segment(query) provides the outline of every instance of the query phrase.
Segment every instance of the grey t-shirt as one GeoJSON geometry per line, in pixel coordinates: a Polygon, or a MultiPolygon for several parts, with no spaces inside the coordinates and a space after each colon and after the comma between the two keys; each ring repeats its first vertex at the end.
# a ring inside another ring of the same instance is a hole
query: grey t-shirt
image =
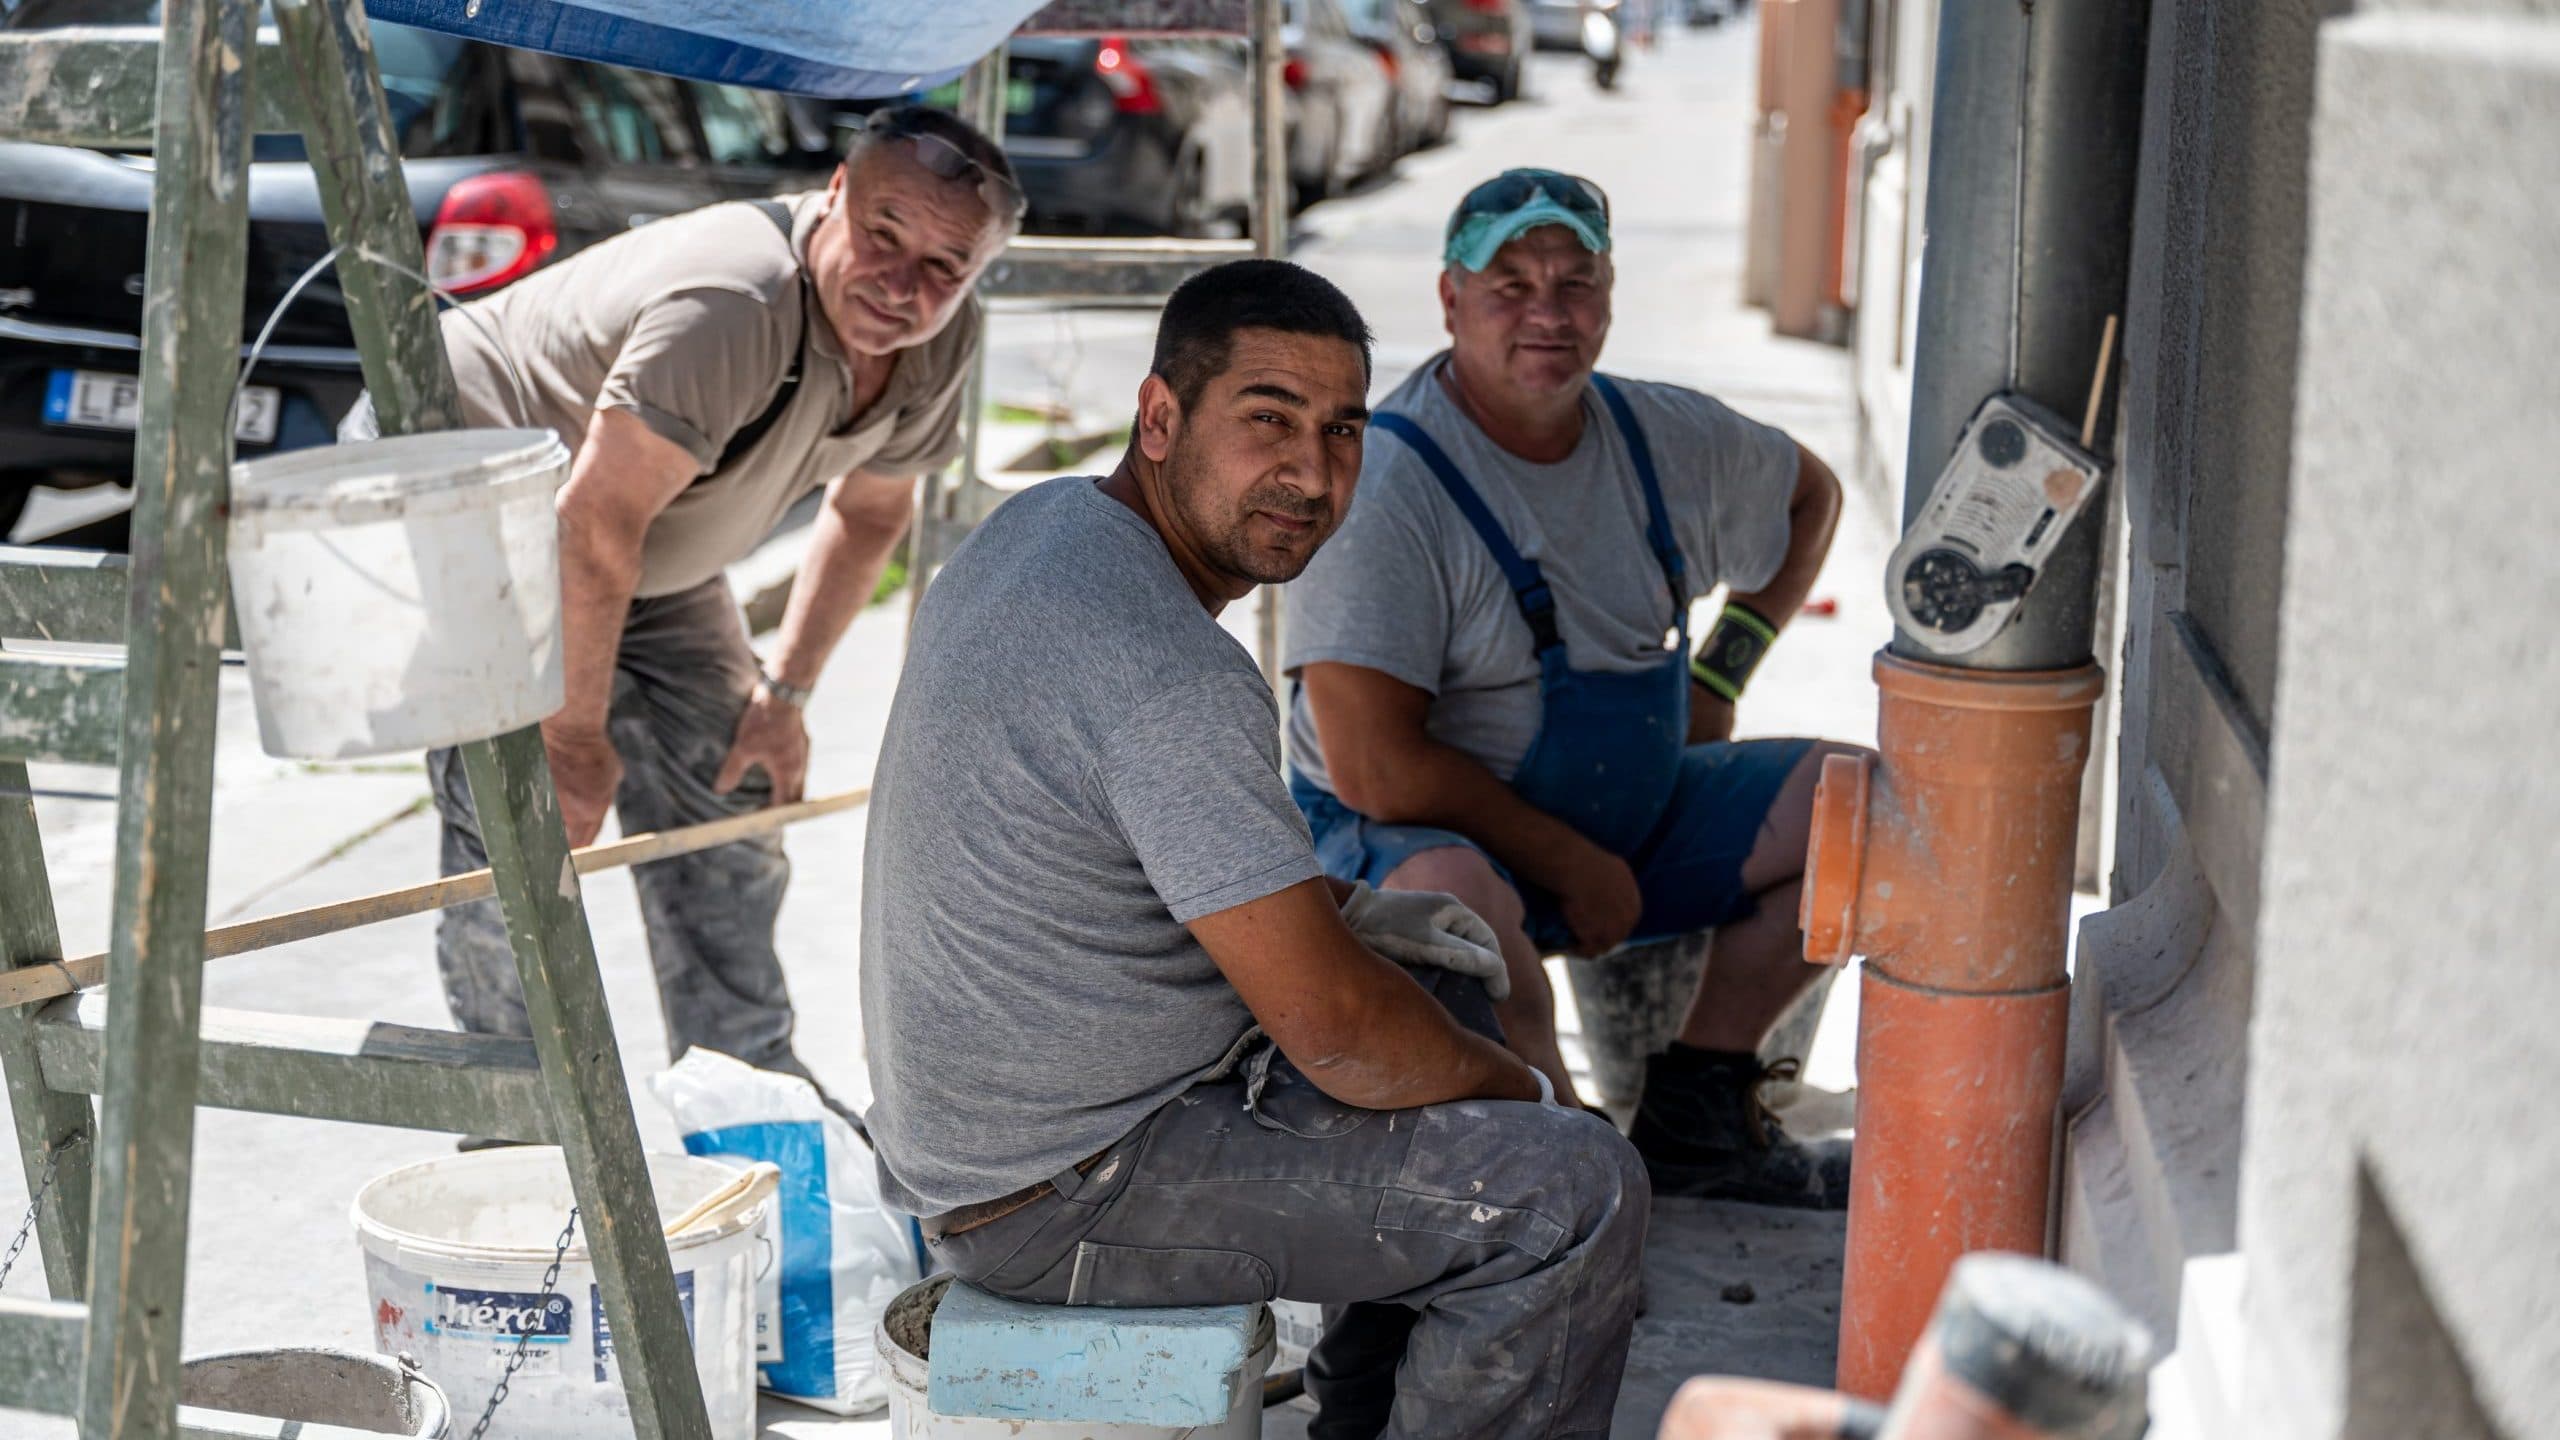
{"type": "MultiPolygon", "coordinates": [[[[1493,556],[1412,448],[1380,427],[1368,433],[1358,489],[1344,523],[1299,579],[1284,587],[1284,664],[1290,672],[1315,662],[1340,662],[1377,670],[1432,694],[1426,732],[1510,779],[1539,730],[1541,701],[1532,635],[1493,556]]],[[[1446,353],[1427,362],[1376,407],[1412,417],[1469,479],[1521,554],[1538,564],[1553,594],[1570,665],[1586,671],[1633,672],[1662,662],[1674,617],[1664,576],[1645,537],[1646,504],[1623,438],[1596,393],[1586,392],[1584,435],[1571,455],[1554,465],[1528,462],[1496,446],[1462,412],[1438,379],[1446,353]]],[[[1648,440],[1692,599],[1721,582],[1747,593],[1773,579],[1787,552],[1797,456],[1787,434],[1744,417],[1710,396],[1677,386],[1616,379],[1648,440]]],[[[1290,761],[1309,781],[1332,790],[1302,689],[1290,714],[1290,761]]]]}
{"type": "Polygon", "coordinates": [[[1318,876],[1308,830],[1280,778],[1276,705],[1252,658],[1206,611],[1147,522],[1079,476],[1044,483],[1003,504],[959,549],[923,600],[889,720],[872,797],[863,872],[860,998],[875,1103],[867,1117],[889,1201],[923,1216],[1002,1196],[1051,1177],[1107,1146],[1216,1066],[1253,1022],[1248,1009],[1185,924],[1318,876]]]}

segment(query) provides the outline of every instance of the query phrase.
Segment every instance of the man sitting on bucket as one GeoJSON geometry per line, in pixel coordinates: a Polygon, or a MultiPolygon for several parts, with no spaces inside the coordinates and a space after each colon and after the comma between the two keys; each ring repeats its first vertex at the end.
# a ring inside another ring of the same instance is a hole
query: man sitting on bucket
{"type": "Polygon", "coordinates": [[[1453,343],[1383,401],[1366,451],[1359,499],[1336,539],[1287,592],[1286,665],[1301,681],[1289,722],[1294,790],[1330,874],[1382,888],[1453,893],[1495,927],[1513,987],[1499,1014],[1512,1046],[1569,1098],[1542,955],[1604,956],[1629,943],[1715,930],[1710,961],[1668,1053],[1652,1057],[1631,1134],[1658,1192],[1826,1208],[1846,1205],[1847,1157],[1790,1142],[1760,1104],[1758,1044],[1817,972],[1803,961],[1797,913],[1815,779],[1828,745],[1803,739],[1731,743],[1735,704],[1754,666],[1813,585],[1833,537],[1841,490],[1825,465],[1786,435],[1683,387],[1612,379],[1594,370],[1611,321],[1610,209],[1596,185],[1552,170],[1511,170],[1469,192],[1449,221],[1439,293],[1453,343]],[[1690,605],[1722,583],[1731,597],[1693,656],[1690,605]]]}
{"type": "Polygon", "coordinates": [[[1341,520],[1360,469],[1369,374],[1367,326],[1334,286],[1284,261],[1238,261],[1195,277],[1167,303],[1126,458],[1109,478],[1058,478],[1007,501],[957,552],[923,599],[880,757],[863,865],[862,1010],[876,1102],[868,1117],[888,1202],[916,1214],[941,1265],[1002,1296],[1073,1305],[1212,1305],[1286,1297],[1342,1307],[1306,1367],[1320,1436],[1537,1437],[1606,1434],[1633,1319],[1648,1197],[1634,1151],[1600,1118],[1551,1103],[1539,1075],[1496,1042],[1488,993],[1505,979],[1490,931],[1446,896],[1385,895],[1326,880],[1281,777],[1275,701],[1253,659],[1216,621],[1223,605],[1296,575],[1341,520]]]}

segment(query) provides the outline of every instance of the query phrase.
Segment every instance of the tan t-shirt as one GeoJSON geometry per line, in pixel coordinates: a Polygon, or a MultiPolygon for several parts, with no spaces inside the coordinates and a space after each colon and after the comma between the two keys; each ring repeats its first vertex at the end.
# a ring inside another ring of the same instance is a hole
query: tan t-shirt
{"type": "Polygon", "coordinates": [[[550,427],[575,451],[596,408],[622,408],[692,456],[701,476],[654,519],[645,540],[638,597],[669,595],[711,579],[764,539],[795,500],[853,469],[896,477],[921,474],[946,465],[961,449],[962,386],[984,324],[974,294],[939,334],[899,355],[884,393],[863,415],[852,414],[852,371],[803,273],[807,241],[824,207],[823,191],[773,201],[726,203],[668,218],[599,244],[443,318],[443,334],[471,424],[550,427]],[[764,413],[795,365],[801,382],[774,424],[731,464],[718,464],[735,433],[764,413]],[[493,329],[523,378],[520,386],[474,319],[493,329]],[[775,206],[792,222],[786,239],[775,206]]]}

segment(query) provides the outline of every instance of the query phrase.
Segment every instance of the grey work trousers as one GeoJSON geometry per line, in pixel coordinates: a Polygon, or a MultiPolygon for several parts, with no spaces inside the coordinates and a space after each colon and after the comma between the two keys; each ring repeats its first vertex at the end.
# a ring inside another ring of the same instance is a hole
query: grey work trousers
{"type": "MultiPolygon", "coordinates": [[[[712,788],[756,679],[757,665],[727,581],[718,578],[682,592],[633,602],[622,635],[607,730],[625,771],[615,801],[624,834],[661,830],[751,812],[767,805],[772,790],[761,768],[726,796],[712,788]]],[[[640,865],[633,869],[672,1059],[697,1043],[762,1068],[807,1075],[792,1049],[794,1018],[773,936],[790,869],[778,834],[640,865]]],[[[524,1036],[531,1030],[512,949],[498,903],[485,901],[444,911],[437,930],[437,955],[452,1015],[465,1031],[524,1036]]],[[[448,876],[488,864],[460,753],[445,748],[426,757],[431,785],[442,822],[440,869],[448,876]]]]}
{"type": "MultiPolygon", "coordinates": [[[[1650,1192],[1637,1154],[1607,1122],[1583,1111],[1511,1102],[1468,1101],[1377,1113],[1331,1100],[1267,1045],[1238,1075],[1193,1086],[1082,1170],[1057,1177],[1058,1192],[979,1228],[931,1242],[942,1264],[993,1292],[1028,1301],[1100,1306],[1209,1305],[1287,1298],[1324,1304],[1328,1325],[1306,1368],[1316,1440],[1606,1436],[1636,1311],[1650,1192]]],[[[1416,973],[1465,1024],[1495,1034],[1490,1003],[1479,982],[1433,971],[1416,973]]]]}

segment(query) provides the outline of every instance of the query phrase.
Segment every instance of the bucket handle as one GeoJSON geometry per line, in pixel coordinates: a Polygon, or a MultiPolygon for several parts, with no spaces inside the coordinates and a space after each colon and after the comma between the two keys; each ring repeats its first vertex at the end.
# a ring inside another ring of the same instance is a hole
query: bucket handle
{"type": "MultiPolygon", "coordinates": [[[[240,402],[253,370],[284,314],[310,284],[349,248],[345,243],[336,244],[315,261],[290,285],[258,332],[239,371],[226,415],[226,464],[236,461],[237,429],[240,402]]],[[[464,316],[481,334],[506,368],[521,412],[530,416],[532,393],[514,359],[485,320],[472,312],[461,298],[434,283],[429,277],[360,243],[354,247],[355,257],[417,282],[442,302],[464,316]]]]}

